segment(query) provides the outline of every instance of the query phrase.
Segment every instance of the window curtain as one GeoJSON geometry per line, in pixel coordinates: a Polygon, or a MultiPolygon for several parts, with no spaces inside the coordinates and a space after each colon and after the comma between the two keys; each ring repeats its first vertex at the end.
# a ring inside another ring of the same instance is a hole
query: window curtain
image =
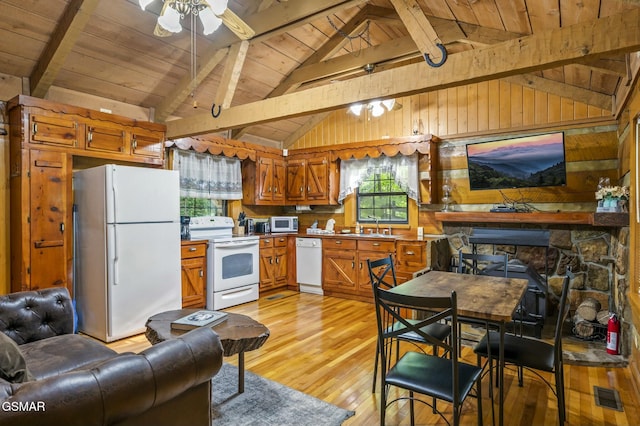
{"type": "Polygon", "coordinates": [[[340,167],[340,189],[338,200],[341,203],[350,194],[354,193],[356,188],[363,182],[366,177],[373,173],[391,173],[394,177],[395,182],[407,193],[408,197],[418,202],[419,191],[418,174],[418,155],[414,154],[409,156],[399,155],[390,157],[383,155],[377,158],[366,157],[362,159],[342,160],[340,167]]]}
{"type": "Polygon", "coordinates": [[[230,200],[242,199],[242,188],[241,165],[239,159],[198,153],[193,151],[179,150],[175,149],[174,154],[173,169],[179,171],[180,177],[180,187],[181,197],[187,197],[213,199],[230,200]]]}

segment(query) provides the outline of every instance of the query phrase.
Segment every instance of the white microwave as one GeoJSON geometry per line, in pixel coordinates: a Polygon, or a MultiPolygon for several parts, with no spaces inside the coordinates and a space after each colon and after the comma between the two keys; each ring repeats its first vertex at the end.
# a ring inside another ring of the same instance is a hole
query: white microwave
{"type": "Polygon", "coordinates": [[[298,217],[294,216],[274,216],[270,218],[270,230],[272,233],[283,232],[298,232],[298,217]]]}

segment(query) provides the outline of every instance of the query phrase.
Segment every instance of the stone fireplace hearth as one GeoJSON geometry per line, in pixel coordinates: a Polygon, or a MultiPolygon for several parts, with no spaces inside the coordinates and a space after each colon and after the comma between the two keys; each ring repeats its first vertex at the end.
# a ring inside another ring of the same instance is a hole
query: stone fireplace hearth
{"type": "MultiPolygon", "coordinates": [[[[589,297],[600,301],[601,309],[616,313],[621,323],[620,348],[620,356],[607,355],[602,341],[587,341],[568,335],[566,339],[565,355],[569,362],[604,365],[620,365],[630,353],[630,338],[631,310],[627,301],[628,283],[627,271],[628,259],[629,227],[597,227],[585,225],[560,225],[546,226],[527,224],[518,226],[500,226],[501,229],[547,229],[549,233],[549,247],[534,247],[522,245],[476,244],[477,253],[508,253],[510,259],[517,259],[535,269],[541,276],[546,277],[548,285],[548,315],[555,315],[557,303],[567,268],[570,267],[575,276],[571,283],[571,291],[569,295],[571,318],[581,302],[589,297]]],[[[472,247],[469,238],[473,231],[479,225],[452,226],[446,223],[443,230],[448,240],[451,258],[455,258],[459,250],[471,253],[472,247]]],[[[553,335],[554,321],[549,316],[545,322],[544,335],[553,335]]],[[[571,332],[572,326],[568,324],[564,326],[566,334],[571,332]]]]}

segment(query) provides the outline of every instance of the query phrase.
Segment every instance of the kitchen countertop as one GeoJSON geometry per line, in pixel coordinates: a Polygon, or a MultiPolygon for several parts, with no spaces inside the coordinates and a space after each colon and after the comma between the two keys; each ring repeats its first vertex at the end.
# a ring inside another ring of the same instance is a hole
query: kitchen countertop
{"type": "Polygon", "coordinates": [[[441,239],[446,237],[443,235],[425,235],[424,237],[420,238],[413,236],[403,234],[379,236],[364,234],[347,233],[325,234],[290,233],[272,233],[268,234],[255,234],[263,238],[282,236],[289,236],[303,238],[320,238],[324,239],[347,238],[351,238],[365,240],[382,240],[399,241],[420,242],[422,241],[427,242],[441,239]]]}

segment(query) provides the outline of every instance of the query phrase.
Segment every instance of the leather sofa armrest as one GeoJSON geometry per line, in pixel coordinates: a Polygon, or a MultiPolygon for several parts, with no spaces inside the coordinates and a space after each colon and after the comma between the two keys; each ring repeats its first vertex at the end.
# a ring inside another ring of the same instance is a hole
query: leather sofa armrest
{"type": "Polygon", "coordinates": [[[0,417],[3,425],[33,426],[46,424],[51,425],[86,426],[112,424],[147,411],[208,380],[218,372],[222,364],[222,346],[216,333],[209,328],[198,328],[176,339],[160,343],[138,354],[123,354],[95,365],[90,369],[81,369],[40,380],[17,384],[0,383],[0,417]],[[27,409],[12,410],[20,404],[27,409]],[[43,410],[37,410],[40,404],[43,410]]]}
{"type": "Polygon", "coordinates": [[[58,335],[73,333],[74,321],[74,309],[67,288],[59,288],[49,288],[38,291],[29,291],[13,293],[6,295],[0,296],[0,330],[13,339],[18,345],[58,335]]]}

